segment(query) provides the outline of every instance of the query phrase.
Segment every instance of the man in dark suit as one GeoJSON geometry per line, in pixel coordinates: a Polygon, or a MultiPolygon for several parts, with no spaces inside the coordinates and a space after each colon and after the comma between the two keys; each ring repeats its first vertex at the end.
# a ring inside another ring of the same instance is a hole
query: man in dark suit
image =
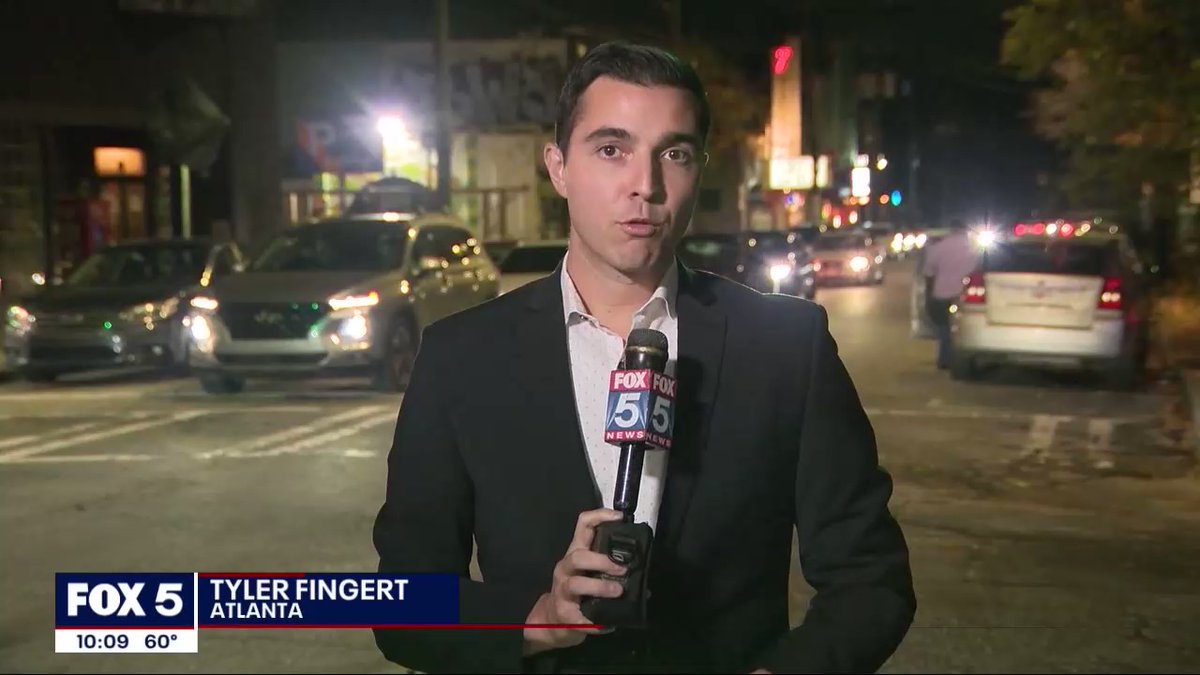
{"type": "Polygon", "coordinates": [[[596,47],[571,70],[560,99],[556,137],[544,154],[555,189],[567,200],[571,223],[569,252],[556,274],[427,328],[399,416],[388,464],[387,496],[374,528],[381,572],[459,574],[463,623],[526,626],[513,630],[375,630],[377,645],[388,659],[420,671],[549,672],[858,672],[876,670],[892,654],[908,630],[915,608],[907,545],[888,508],[892,479],[878,464],[873,431],[831,337],[824,309],[801,299],[763,294],[676,263],[673,247],[688,227],[703,167],[710,114],[700,80],[690,66],[661,50],[618,43],[596,47]],[[590,548],[595,525],[620,516],[610,509],[616,450],[602,441],[604,378],[618,363],[625,335],[644,326],[667,334],[679,395],[673,449],[648,453],[637,520],[654,527],[648,631],[553,628],[589,623],[578,605],[585,596],[615,597],[622,587],[587,573],[622,574],[620,566],[590,548]],[[800,627],[788,630],[788,581],[794,530],[798,535],[803,574],[817,592],[800,627]],[[468,578],[473,545],[477,545],[481,582],[468,578]]]}

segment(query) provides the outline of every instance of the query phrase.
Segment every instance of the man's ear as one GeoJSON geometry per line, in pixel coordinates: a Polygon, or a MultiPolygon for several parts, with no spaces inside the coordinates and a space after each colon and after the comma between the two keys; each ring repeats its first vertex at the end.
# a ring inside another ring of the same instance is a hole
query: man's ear
{"type": "Polygon", "coordinates": [[[560,148],[554,143],[548,143],[544,146],[543,157],[548,175],[558,194],[565,199],[567,197],[566,190],[566,175],[565,158],[560,148]]]}

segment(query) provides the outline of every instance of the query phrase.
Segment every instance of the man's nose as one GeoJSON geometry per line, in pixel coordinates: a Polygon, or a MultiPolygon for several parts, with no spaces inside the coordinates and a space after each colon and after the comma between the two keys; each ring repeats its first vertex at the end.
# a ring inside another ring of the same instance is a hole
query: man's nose
{"type": "Polygon", "coordinates": [[[655,156],[651,155],[649,158],[634,162],[631,168],[630,185],[631,196],[635,196],[649,202],[661,202],[665,197],[665,190],[663,184],[661,166],[655,156]]]}

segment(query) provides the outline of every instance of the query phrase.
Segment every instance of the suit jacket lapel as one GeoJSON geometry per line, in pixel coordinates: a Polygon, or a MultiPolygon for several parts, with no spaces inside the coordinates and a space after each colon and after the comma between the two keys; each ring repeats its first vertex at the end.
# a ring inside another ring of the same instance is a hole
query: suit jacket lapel
{"type": "Polygon", "coordinates": [[[676,373],[679,384],[674,439],[668,462],[664,493],[655,534],[656,559],[665,562],[678,545],[708,438],[709,422],[720,376],[725,341],[726,318],[715,305],[715,299],[704,277],[679,264],[680,282],[677,305],[679,343],[676,373]]]}
{"type": "Polygon", "coordinates": [[[540,466],[544,466],[548,489],[554,494],[553,502],[569,513],[569,521],[574,523],[579,512],[603,507],[592,479],[590,466],[581,434],[571,370],[566,323],[564,318],[560,276],[561,264],[555,274],[534,283],[525,308],[526,313],[518,328],[518,352],[514,364],[523,386],[513,391],[511,395],[522,396],[524,391],[537,393],[538,400],[530,401],[529,428],[537,431],[529,435],[531,439],[548,439],[549,443],[534,443],[533,450],[541,454],[540,466]]]}

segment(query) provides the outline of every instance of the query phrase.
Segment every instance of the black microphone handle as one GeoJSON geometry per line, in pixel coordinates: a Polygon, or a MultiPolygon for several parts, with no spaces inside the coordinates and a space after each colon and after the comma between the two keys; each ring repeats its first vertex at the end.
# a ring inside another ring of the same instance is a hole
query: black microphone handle
{"type": "Polygon", "coordinates": [[[623,512],[624,522],[633,522],[638,500],[645,450],[645,445],[640,442],[626,442],[621,444],[621,448],[616,480],[613,504],[614,509],[623,512]]]}

